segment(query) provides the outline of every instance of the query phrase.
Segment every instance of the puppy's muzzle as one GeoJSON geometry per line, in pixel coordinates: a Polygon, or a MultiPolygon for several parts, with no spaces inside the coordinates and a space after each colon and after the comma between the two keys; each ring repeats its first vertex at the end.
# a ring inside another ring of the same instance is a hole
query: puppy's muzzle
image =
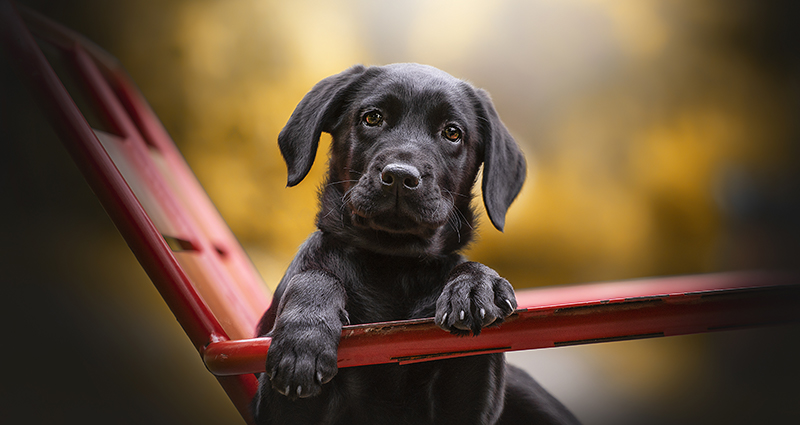
{"type": "Polygon", "coordinates": [[[419,170],[415,167],[407,164],[391,163],[384,167],[380,175],[381,183],[384,190],[388,192],[397,192],[403,190],[415,190],[421,185],[421,176],[419,170]]]}

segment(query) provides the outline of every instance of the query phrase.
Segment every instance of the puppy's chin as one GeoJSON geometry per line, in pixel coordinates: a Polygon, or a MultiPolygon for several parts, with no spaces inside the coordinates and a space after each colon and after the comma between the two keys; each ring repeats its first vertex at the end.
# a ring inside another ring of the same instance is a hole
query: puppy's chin
{"type": "Polygon", "coordinates": [[[355,227],[362,229],[366,229],[383,232],[399,236],[406,235],[424,238],[429,238],[433,236],[441,225],[440,223],[422,223],[392,212],[384,213],[369,217],[359,214],[355,211],[351,211],[351,221],[355,227]]]}

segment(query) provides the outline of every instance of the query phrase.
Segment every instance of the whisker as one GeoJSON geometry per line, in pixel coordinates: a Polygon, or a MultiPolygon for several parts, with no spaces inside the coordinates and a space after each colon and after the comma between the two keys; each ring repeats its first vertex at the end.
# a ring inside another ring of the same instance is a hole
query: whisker
{"type": "Polygon", "coordinates": [[[465,195],[457,192],[453,192],[446,189],[442,188],[443,191],[451,195],[453,195],[460,196],[465,198],[469,198],[469,195],[465,195]]]}
{"type": "Polygon", "coordinates": [[[456,213],[463,218],[465,224],[472,230],[474,230],[470,222],[459,209],[455,209],[456,213]]]}
{"type": "Polygon", "coordinates": [[[461,236],[460,232],[461,222],[461,218],[457,215],[458,210],[455,206],[455,201],[453,195],[453,193],[445,189],[442,190],[449,195],[450,211],[448,214],[447,221],[448,223],[453,229],[456,232],[459,244],[461,241],[461,236]]]}
{"type": "Polygon", "coordinates": [[[346,191],[341,198],[341,204],[340,208],[343,210],[346,205],[349,201],[350,197],[352,196],[352,192],[356,187],[357,186],[353,186],[346,191]]]}
{"type": "Polygon", "coordinates": [[[451,206],[451,210],[455,211],[458,221],[459,229],[461,225],[461,218],[463,221],[471,230],[474,230],[470,222],[459,209],[455,207],[455,201],[453,195],[461,196],[466,198],[470,197],[468,195],[464,195],[456,192],[453,192],[443,188],[442,190],[446,193],[450,195],[451,206]]]}
{"type": "Polygon", "coordinates": [[[344,167],[344,170],[354,173],[358,174],[359,175],[363,175],[363,172],[360,172],[354,169],[348,167],[344,167]]]}
{"type": "Polygon", "coordinates": [[[450,214],[450,216],[448,220],[450,225],[451,225],[457,234],[458,241],[460,244],[461,240],[461,236],[460,231],[461,224],[460,219],[457,215],[453,214],[450,214]]]}
{"type": "Polygon", "coordinates": [[[344,180],[333,182],[328,183],[326,186],[326,187],[335,185],[340,184],[351,182],[358,182],[358,180],[356,179],[353,179],[349,180],[344,180]]]}
{"type": "Polygon", "coordinates": [[[329,216],[335,211],[336,211],[336,208],[330,208],[328,213],[324,216],[322,217],[323,219],[328,217],[329,216]]]}

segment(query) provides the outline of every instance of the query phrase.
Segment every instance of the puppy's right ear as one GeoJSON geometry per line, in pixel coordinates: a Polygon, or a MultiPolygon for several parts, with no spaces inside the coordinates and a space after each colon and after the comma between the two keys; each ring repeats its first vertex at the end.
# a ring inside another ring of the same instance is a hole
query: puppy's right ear
{"type": "Polygon", "coordinates": [[[326,78],[318,83],[305,95],[292,114],[287,123],[278,136],[278,142],[281,153],[287,165],[288,173],[287,187],[295,186],[305,178],[312,166],[322,131],[329,132],[341,113],[350,89],[359,78],[367,70],[363,65],[357,65],[341,73],[326,78]]]}

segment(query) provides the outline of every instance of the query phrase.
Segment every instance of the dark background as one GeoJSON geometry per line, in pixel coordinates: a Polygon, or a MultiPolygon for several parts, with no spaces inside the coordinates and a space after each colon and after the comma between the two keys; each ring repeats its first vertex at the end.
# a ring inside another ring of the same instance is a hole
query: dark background
{"type": "MultiPolygon", "coordinates": [[[[21,1],[91,39],[120,59],[144,93],[269,284],[274,286],[297,245],[311,229],[319,165],[297,190],[284,190],[285,171],[275,148],[275,135],[298,100],[316,81],[355,63],[426,62],[490,90],[501,115],[528,155],[532,169],[526,189],[510,212],[505,235],[486,226],[469,255],[494,267],[519,287],[744,269],[795,269],[800,251],[800,185],[797,164],[800,135],[800,51],[797,5],[780,1],[620,2],[498,2],[492,7],[473,2],[395,5],[387,2],[293,3],[262,1],[21,1]]],[[[0,415],[4,423],[51,423],[194,424],[241,423],[241,419],[200,359],[80,175],[16,74],[5,52],[0,52],[0,139],[6,152],[0,155],[2,318],[5,327],[0,384],[0,415]]],[[[798,325],[547,350],[513,355],[588,424],[800,423],[797,354],[800,343],[798,325]]]]}

